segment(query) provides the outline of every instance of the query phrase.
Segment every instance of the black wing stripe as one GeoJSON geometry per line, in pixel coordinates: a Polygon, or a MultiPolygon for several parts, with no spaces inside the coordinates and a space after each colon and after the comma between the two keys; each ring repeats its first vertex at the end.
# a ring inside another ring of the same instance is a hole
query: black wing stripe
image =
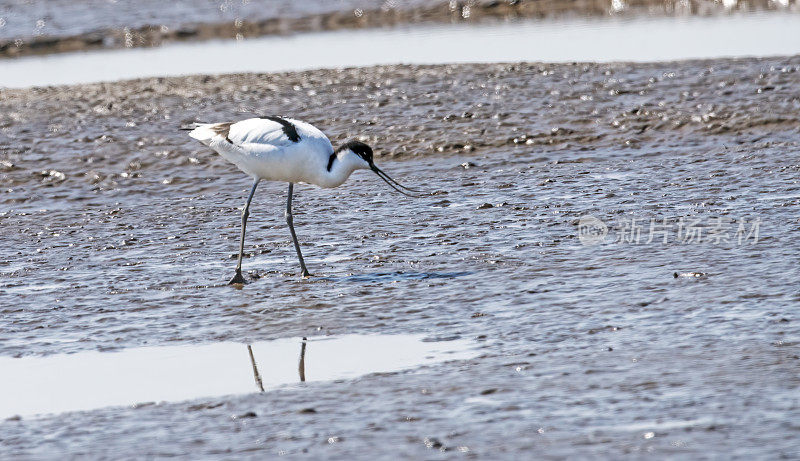
{"type": "Polygon", "coordinates": [[[282,130],[289,140],[293,142],[300,142],[300,137],[295,126],[290,122],[283,118],[276,116],[262,116],[258,118],[269,120],[278,123],[282,125],[282,130]]]}

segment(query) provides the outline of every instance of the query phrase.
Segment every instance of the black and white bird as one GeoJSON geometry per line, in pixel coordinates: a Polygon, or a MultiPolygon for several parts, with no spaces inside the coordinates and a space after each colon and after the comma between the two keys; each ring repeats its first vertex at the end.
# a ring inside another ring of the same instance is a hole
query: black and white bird
{"type": "Polygon", "coordinates": [[[417,196],[408,192],[420,192],[401,185],[376,166],[373,161],[373,150],[367,145],[358,141],[350,141],[335,150],[327,136],[311,124],[294,119],[274,116],[265,116],[233,122],[215,123],[194,123],[190,129],[189,136],[210,147],[255,180],[242,213],[241,232],[239,255],[234,277],[230,280],[230,284],[245,284],[241,271],[246,224],[249,214],[249,207],[260,180],[289,182],[285,216],[300,264],[302,277],[309,277],[293,225],[292,210],[293,183],[304,183],[326,188],[333,188],[342,185],[355,170],[370,169],[395,190],[409,196],[417,196]]]}

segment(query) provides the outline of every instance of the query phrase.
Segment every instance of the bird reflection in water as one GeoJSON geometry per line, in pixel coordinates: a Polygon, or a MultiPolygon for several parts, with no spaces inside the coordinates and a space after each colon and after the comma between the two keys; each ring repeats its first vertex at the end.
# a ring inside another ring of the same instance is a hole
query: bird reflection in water
{"type": "Polygon", "coordinates": [[[262,379],[257,367],[254,357],[251,345],[247,343],[247,347],[252,367],[256,384],[260,391],[260,392],[264,392],[264,389],[262,379]]]}
{"type": "MultiPolygon", "coordinates": [[[[264,388],[262,379],[256,363],[251,345],[247,343],[247,348],[253,371],[255,382],[260,392],[264,392],[264,388]]],[[[304,337],[302,339],[300,355],[298,367],[299,378],[300,382],[306,382],[305,369],[305,356],[307,344],[306,343],[308,338],[304,337]]]]}
{"type": "Polygon", "coordinates": [[[299,362],[298,367],[299,377],[301,382],[305,382],[306,378],[305,377],[305,360],[306,344],[307,338],[303,336],[303,340],[301,344],[301,350],[299,362]]]}

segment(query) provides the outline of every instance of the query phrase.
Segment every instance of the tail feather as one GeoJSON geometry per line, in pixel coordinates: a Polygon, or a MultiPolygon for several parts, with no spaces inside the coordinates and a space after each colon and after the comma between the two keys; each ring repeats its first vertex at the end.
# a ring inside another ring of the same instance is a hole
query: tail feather
{"type": "Polygon", "coordinates": [[[189,131],[188,135],[206,145],[209,145],[214,137],[220,134],[212,128],[216,126],[216,124],[212,124],[195,122],[190,125],[180,127],[180,130],[189,131]]]}

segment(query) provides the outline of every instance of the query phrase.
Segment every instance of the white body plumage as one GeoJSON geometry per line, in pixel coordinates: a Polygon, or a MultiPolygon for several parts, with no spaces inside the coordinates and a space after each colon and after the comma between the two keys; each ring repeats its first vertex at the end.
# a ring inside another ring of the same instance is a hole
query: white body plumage
{"type": "Polygon", "coordinates": [[[265,180],[312,184],[325,188],[337,187],[346,181],[352,172],[358,169],[370,169],[370,165],[365,159],[348,149],[341,149],[336,152],[327,136],[311,124],[290,118],[269,117],[271,118],[252,118],[232,123],[198,124],[188,135],[210,147],[253,178],[265,180]]]}

